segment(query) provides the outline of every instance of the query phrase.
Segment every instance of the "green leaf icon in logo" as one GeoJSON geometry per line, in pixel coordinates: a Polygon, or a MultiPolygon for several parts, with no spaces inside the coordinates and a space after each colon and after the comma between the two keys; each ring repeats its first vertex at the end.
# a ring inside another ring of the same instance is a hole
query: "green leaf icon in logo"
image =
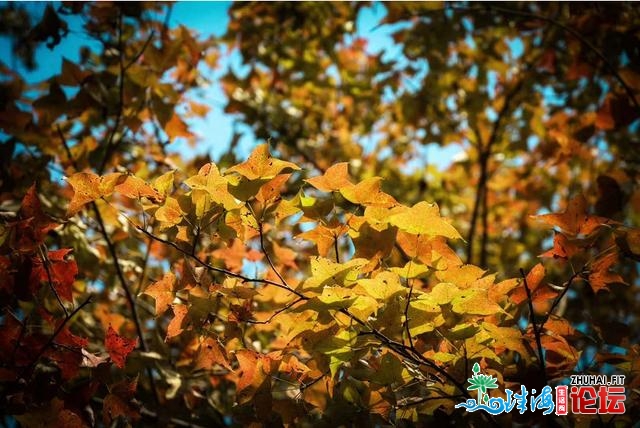
{"type": "Polygon", "coordinates": [[[478,392],[478,404],[483,404],[488,403],[488,399],[487,390],[492,389],[498,388],[497,379],[492,376],[488,375],[480,374],[480,365],[476,362],[472,369],[473,373],[474,373],[472,377],[468,379],[470,385],[467,389],[468,391],[477,390],[478,392]]]}

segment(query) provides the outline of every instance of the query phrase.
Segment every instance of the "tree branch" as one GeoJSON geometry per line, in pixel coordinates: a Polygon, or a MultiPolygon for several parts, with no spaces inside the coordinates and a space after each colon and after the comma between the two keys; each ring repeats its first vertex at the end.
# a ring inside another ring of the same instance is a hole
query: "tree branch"
{"type": "Polygon", "coordinates": [[[523,285],[526,291],[529,310],[529,316],[536,342],[538,354],[538,358],[540,367],[543,377],[545,385],[548,383],[546,371],[546,365],[545,361],[544,350],[541,341],[541,328],[536,325],[535,318],[535,314],[533,306],[532,295],[527,282],[526,276],[523,269],[521,267],[520,272],[523,279],[523,285]]]}

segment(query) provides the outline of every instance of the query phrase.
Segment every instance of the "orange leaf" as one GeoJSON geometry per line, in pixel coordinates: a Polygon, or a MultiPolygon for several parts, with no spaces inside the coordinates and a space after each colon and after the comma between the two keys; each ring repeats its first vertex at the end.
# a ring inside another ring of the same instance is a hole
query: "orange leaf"
{"type": "Polygon", "coordinates": [[[115,186],[114,190],[126,197],[133,199],[138,199],[142,197],[147,197],[153,200],[160,199],[160,194],[143,180],[140,178],[133,175],[127,175],[123,182],[115,186]]]}
{"type": "Polygon", "coordinates": [[[338,227],[331,228],[320,224],[314,229],[298,234],[296,237],[314,242],[317,246],[319,256],[326,257],[329,251],[334,247],[336,238],[343,234],[342,228],[338,227]]]}
{"type": "Polygon", "coordinates": [[[115,365],[120,368],[124,368],[126,359],[129,354],[137,345],[139,339],[128,339],[117,334],[115,330],[109,325],[105,339],[105,347],[115,365]]]}
{"type": "Polygon", "coordinates": [[[188,313],[188,307],[183,304],[173,304],[171,305],[174,315],[174,317],[169,324],[167,328],[167,334],[165,340],[179,335],[184,331],[183,324],[185,318],[188,313]]]}
{"type": "Polygon", "coordinates": [[[235,272],[241,271],[245,259],[252,261],[262,260],[263,254],[253,249],[248,249],[243,241],[235,238],[231,246],[226,248],[220,248],[212,252],[213,256],[224,261],[227,268],[235,272]]]}
{"type": "Polygon", "coordinates": [[[209,370],[217,364],[229,370],[232,369],[227,357],[226,349],[215,339],[211,337],[207,337],[201,344],[195,362],[195,370],[202,369],[209,370]]]}
{"type": "Polygon", "coordinates": [[[136,421],[141,418],[139,412],[126,401],[114,394],[109,394],[104,398],[103,405],[103,419],[105,426],[112,426],[115,421],[122,417],[132,421],[136,421]]]}
{"type": "Polygon", "coordinates": [[[236,393],[239,393],[250,386],[258,387],[263,383],[266,378],[266,374],[264,372],[262,357],[253,351],[243,349],[236,352],[236,356],[239,366],[237,370],[238,378],[236,385],[236,393]]]}
{"type": "Polygon", "coordinates": [[[291,175],[292,174],[284,174],[274,177],[273,179],[261,186],[256,196],[257,200],[264,203],[265,202],[276,198],[280,196],[283,187],[291,175]]]}
{"type": "Polygon", "coordinates": [[[162,227],[167,228],[176,225],[182,221],[183,212],[178,202],[175,198],[171,197],[167,197],[164,205],[157,210],[155,214],[155,218],[159,221],[163,223],[162,227]]]}
{"type": "Polygon", "coordinates": [[[348,166],[348,162],[342,162],[328,168],[322,176],[312,178],[304,180],[319,190],[327,192],[337,191],[344,187],[353,186],[353,184],[349,179],[348,166]]]}
{"type": "Polygon", "coordinates": [[[116,185],[120,180],[123,174],[117,173],[111,173],[101,177],[89,172],[78,172],[67,178],[67,180],[74,190],[74,194],[68,206],[67,215],[70,216],[78,212],[82,206],[99,198],[108,195],[112,193],[116,185]]]}
{"type": "Polygon", "coordinates": [[[588,281],[594,292],[597,292],[601,290],[606,290],[610,284],[617,283],[621,283],[626,284],[620,275],[610,271],[611,267],[617,262],[618,258],[617,253],[609,253],[604,256],[599,258],[591,264],[591,268],[588,281]]]}
{"type": "Polygon", "coordinates": [[[539,257],[549,257],[558,258],[566,260],[576,254],[580,249],[577,245],[571,243],[565,235],[561,233],[556,233],[554,237],[554,244],[553,248],[540,255],[539,257]]]}
{"type": "Polygon", "coordinates": [[[67,180],[74,190],[74,194],[68,206],[67,215],[70,216],[78,212],[82,206],[102,196],[99,189],[100,181],[100,177],[95,174],[80,172],[68,177],[67,180]]]}
{"type": "Polygon", "coordinates": [[[349,201],[355,204],[370,206],[392,207],[398,205],[398,203],[392,196],[387,194],[381,190],[381,182],[382,178],[378,177],[373,177],[364,180],[355,185],[341,188],[340,193],[349,201]]]}
{"type": "Polygon", "coordinates": [[[580,195],[570,200],[565,211],[559,214],[548,214],[536,216],[542,222],[558,227],[568,233],[575,235],[583,234],[588,235],[592,233],[601,226],[612,222],[610,220],[602,217],[587,215],[587,202],[584,196],[580,195]]]}
{"type": "Polygon", "coordinates": [[[155,306],[156,316],[159,316],[167,310],[175,298],[175,293],[174,289],[176,276],[171,272],[167,272],[162,279],[149,286],[143,293],[155,298],[155,306]]]}
{"type": "Polygon", "coordinates": [[[297,170],[301,170],[298,166],[292,163],[273,158],[269,152],[269,145],[265,143],[257,146],[246,161],[227,170],[227,173],[235,172],[250,180],[263,179],[271,179],[286,169],[297,170]]]}
{"type": "Polygon", "coordinates": [[[170,120],[166,123],[165,127],[165,131],[167,135],[172,143],[175,138],[180,137],[188,138],[192,137],[192,133],[190,133],[186,124],[178,115],[174,113],[170,120]]]}
{"type": "MultiPolygon", "coordinates": [[[[546,273],[544,266],[539,263],[526,275],[526,283],[530,292],[533,306],[536,313],[544,313],[548,308],[551,300],[557,296],[557,292],[549,287],[547,283],[543,281],[546,273]]],[[[515,289],[511,296],[512,301],[517,304],[520,304],[528,299],[524,281],[523,281],[520,286],[515,289]]]]}

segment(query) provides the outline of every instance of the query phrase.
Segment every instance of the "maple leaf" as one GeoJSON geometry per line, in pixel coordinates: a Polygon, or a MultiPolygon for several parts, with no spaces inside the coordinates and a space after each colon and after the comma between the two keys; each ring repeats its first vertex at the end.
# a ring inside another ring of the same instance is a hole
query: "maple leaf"
{"type": "Polygon", "coordinates": [[[416,204],[412,208],[402,207],[397,207],[390,212],[389,219],[389,223],[396,226],[401,230],[411,234],[433,236],[442,236],[453,239],[462,239],[458,231],[440,216],[439,209],[436,204],[430,204],[424,201],[416,204]]]}
{"type": "Polygon", "coordinates": [[[162,223],[162,228],[165,229],[174,226],[178,224],[182,221],[183,212],[178,202],[175,198],[171,197],[167,197],[163,206],[160,207],[155,213],[155,218],[162,223]]]}
{"type": "Polygon", "coordinates": [[[167,332],[165,340],[167,340],[173,337],[180,335],[184,330],[183,323],[189,311],[189,306],[182,304],[173,304],[171,305],[174,315],[174,316],[167,327],[167,332]]]}
{"type": "Polygon", "coordinates": [[[117,332],[109,325],[105,339],[105,347],[115,365],[120,368],[124,368],[127,356],[131,353],[138,343],[138,339],[128,339],[117,334],[117,332]]]}
{"type": "Polygon", "coordinates": [[[468,289],[460,292],[451,302],[453,311],[460,314],[491,315],[503,312],[502,308],[496,303],[488,298],[487,290],[477,289],[468,289]]]}
{"type": "Polygon", "coordinates": [[[349,201],[353,203],[368,206],[390,207],[397,206],[398,202],[390,195],[382,191],[381,186],[382,177],[372,177],[364,180],[357,184],[340,188],[340,193],[349,201]]]}
{"type": "Polygon", "coordinates": [[[201,167],[197,175],[191,177],[183,182],[192,189],[191,194],[192,201],[196,207],[196,215],[200,218],[211,208],[211,204],[221,205],[228,210],[232,210],[238,207],[238,204],[234,197],[229,193],[228,187],[229,183],[227,179],[221,175],[217,166],[213,163],[209,163],[201,167]]]}
{"type": "Polygon", "coordinates": [[[235,355],[239,366],[236,372],[238,376],[238,380],[236,383],[236,393],[238,394],[250,386],[257,388],[265,381],[267,376],[263,369],[262,358],[254,351],[243,349],[236,352],[235,355]]]}
{"type": "Polygon", "coordinates": [[[78,212],[84,205],[104,196],[111,194],[117,184],[122,178],[122,174],[118,173],[112,173],[101,177],[93,173],[87,172],[78,172],[67,178],[67,180],[74,190],[74,193],[67,210],[67,215],[71,216],[78,212]]]}
{"type": "Polygon", "coordinates": [[[261,202],[264,203],[268,201],[273,200],[279,197],[283,188],[283,187],[288,180],[292,174],[280,174],[261,186],[256,196],[256,199],[261,202]]]}
{"type": "Polygon", "coordinates": [[[591,265],[589,273],[588,282],[595,293],[601,290],[606,290],[610,284],[617,283],[626,284],[622,277],[618,274],[611,271],[612,266],[618,261],[618,253],[609,253],[595,260],[591,265]]]}
{"type": "Polygon", "coordinates": [[[360,268],[369,262],[365,259],[353,259],[344,263],[337,263],[325,258],[319,257],[311,258],[311,276],[304,281],[299,287],[301,290],[322,292],[322,288],[326,285],[331,286],[347,284],[352,284],[356,279],[360,268]]]}
{"type": "Polygon", "coordinates": [[[314,242],[316,244],[318,253],[319,256],[326,257],[330,250],[334,248],[335,242],[345,231],[345,225],[337,224],[332,222],[328,225],[319,224],[313,229],[296,235],[297,238],[304,239],[314,242]]]}
{"type": "Polygon", "coordinates": [[[126,175],[124,180],[119,180],[119,184],[115,185],[114,191],[126,197],[133,199],[139,199],[143,197],[146,197],[153,201],[158,201],[160,198],[160,194],[142,179],[133,175],[126,175]]]}
{"type": "Polygon", "coordinates": [[[179,115],[174,113],[171,118],[166,124],[164,128],[165,131],[170,140],[172,141],[179,137],[188,138],[193,137],[193,134],[189,131],[186,123],[181,119],[179,115]]]}
{"type": "Polygon", "coordinates": [[[197,356],[195,359],[195,370],[201,369],[208,370],[212,369],[217,364],[229,370],[233,370],[228,359],[226,351],[219,341],[211,337],[206,337],[200,344],[197,356]]]}
{"type": "Polygon", "coordinates": [[[232,245],[224,248],[220,248],[212,252],[213,257],[223,260],[227,268],[235,272],[241,272],[245,259],[252,262],[261,260],[264,257],[262,253],[253,249],[248,249],[243,241],[239,239],[234,239],[232,245]]]}
{"type": "Polygon", "coordinates": [[[304,180],[319,190],[327,192],[338,191],[343,188],[353,186],[353,183],[349,180],[348,166],[348,162],[341,162],[329,167],[322,176],[320,176],[311,178],[304,180]]]}
{"type": "Polygon", "coordinates": [[[65,257],[73,250],[69,248],[65,249],[54,250],[47,253],[47,257],[44,263],[40,258],[33,259],[33,268],[31,272],[30,280],[32,292],[36,292],[37,286],[42,283],[50,283],[58,295],[63,299],[70,302],[73,301],[73,283],[78,272],[78,268],[75,260],[65,257]]]}
{"type": "MultiPolygon", "coordinates": [[[[40,200],[37,194],[35,184],[28,189],[23,198],[19,212],[20,218],[23,219],[15,224],[16,244],[16,250],[23,251],[32,251],[44,241],[48,232],[56,228],[58,224],[50,219],[48,215],[43,212],[40,200]]],[[[0,245],[7,235],[4,235],[5,229],[0,228],[0,245]]]]}
{"type": "Polygon", "coordinates": [[[158,193],[166,197],[173,186],[175,177],[175,170],[171,170],[156,178],[153,182],[153,186],[158,193]]]}
{"type": "Polygon", "coordinates": [[[82,418],[77,414],[68,409],[64,408],[65,402],[54,396],[51,401],[40,406],[35,407],[35,409],[29,412],[19,415],[14,416],[21,426],[30,428],[35,427],[67,428],[82,428],[87,426],[82,418]]]}
{"type": "MultiPolygon", "coordinates": [[[[548,306],[551,299],[554,299],[558,293],[547,285],[543,280],[546,273],[544,266],[540,263],[537,263],[526,276],[526,285],[528,288],[531,295],[532,304],[536,313],[543,313],[548,306]]],[[[520,287],[515,288],[511,295],[511,299],[514,303],[519,304],[527,300],[528,296],[525,288],[525,282],[523,281],[520,287]]]]}
{"type": "Polygon", "coordinates": [[[176,280],[175,275],[171,272],[167,272],[162,278],[145,289],[144,293],[154,298],[155,300],[155,306],[156,316],[163,314],[168,309],[175,297],[175,284],[176,280]]]}
{"type": "Polygon", "coordinates": [[[594,216],[587,214],[587,202],[583,195],[579,195],[568,202],[568,205],[565,211],[559,214],[545,214],[534,217],[539,220],[550,225],[555,226],[572,235],[589,235],[595,231],[603,225],[612,223],[612,220],[602,217],[594,216]]]}
{"type": "Polygon", "coordinates": [[[551,258],[567,260],[580,251],[580,247],[569,240],[564,234],[560,233],[555,233],[553,243],[553,248],[540,255],[539,257],[546,258],[553,257],[551,258]]]}
{"type": "Polygon", "coordinates": [[[140,417],[139,406],[134,402],[134,397],[137,387],[137,377],[130,382],[126,380],[117,383],[110,388],[110,392],[105,398],[103,402],[103,421],[106,427],[112,425],[114,421],[121,417],[133,422],[139,421],[140,417]]]}
{"type": "Polygon", "coordinates": [[[257,146],[250,155],[247,161],[226,170],[228,174],[234,172],[243,176],[249,180],[267,179],[271,179],[286,169],[295,170],[300,170],[300,167],[293,163],[273,158],[269,152],[269,144],[265,143],[257,146]]]}

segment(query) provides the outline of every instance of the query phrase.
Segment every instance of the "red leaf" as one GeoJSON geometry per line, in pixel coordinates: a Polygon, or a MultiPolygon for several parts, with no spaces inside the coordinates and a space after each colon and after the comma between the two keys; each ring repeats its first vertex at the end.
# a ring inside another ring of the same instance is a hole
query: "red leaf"
{"type": "Polygon", "coordinates": [[[141,418],[139,411],[130,400],[126,400],[119,396],[114,394],[108,394],[103,401],[103,419],[105,426],[111,426],[114,420],[120,417],[125,418],[133,422],[141,418]]]}
{"type": "Polygon", "coordinates": [[[65,258],[73,249],[67,248],[47,252],[48,266],[45,266],[40,258],[34,258],[33,263],[33,267],[30,278],[31,289],[32,293],[36,293],[41,283],[50,283],[62,300],[73,301],[72,291],[75,278],[78,272],[78,268],[75,260],[65,258]]]}
{"type": "Polygon", "coordinates": [[[114,329],[109,325],[105,339],[105,346],[113,362],[120,368],[124,368],[126,359],[129,354],[137,345],[139,339],[128,339],[118,335],[114,329]]]}
{"type": "Polygon", "coordinates": [[[54,222],[42,211],[41,204],[36,192],[35,185],[32,185],[24,196],[19,213],[22,220],[16,224],[16,245],[14,245],[14,250],[29,251],[34,250],[37,245],[41,244],[49,231],[59,226],[54,222]]]}

